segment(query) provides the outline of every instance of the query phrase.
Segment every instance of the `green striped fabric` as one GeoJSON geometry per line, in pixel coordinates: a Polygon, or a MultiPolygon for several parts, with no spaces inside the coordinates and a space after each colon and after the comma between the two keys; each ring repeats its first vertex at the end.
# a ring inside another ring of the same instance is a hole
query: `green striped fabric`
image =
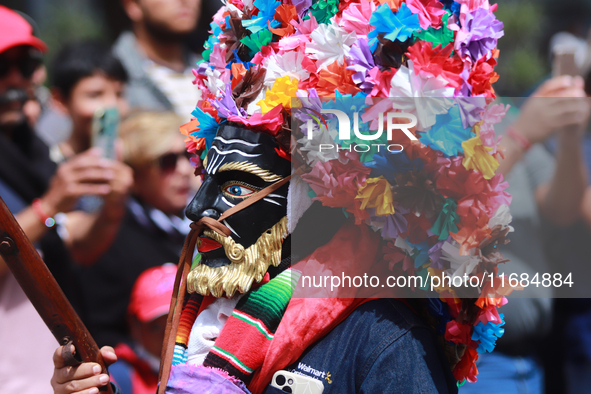
{"type": "Polygon", "coordinates": [[[261,366],[278,326],[289,303],[301,273],[288,268],[268,282],[249,292],[240,300],[233,313],[227,321],[215,342],[214,347],[206,357],[204,366],[223,369],[233,376],[248,384],[253,372],[261,366]]]}

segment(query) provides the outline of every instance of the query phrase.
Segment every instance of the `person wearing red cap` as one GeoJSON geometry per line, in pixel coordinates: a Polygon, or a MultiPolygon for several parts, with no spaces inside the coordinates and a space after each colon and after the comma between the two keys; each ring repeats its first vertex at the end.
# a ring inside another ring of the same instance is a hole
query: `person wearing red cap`
{"type": "Polygon", "coordinates": [[[172,264],[149,268],[140,275],[134,285],[128,309],[128,323],[133,340],[131,344],[119,343],[114,350],[119,360],[109,368],[112,380],[116,382],[124,393],[135,394],[154,394],[157,389],[159,364],[164,334],[176,273],[176,266],[172,264]]]}
{"type": "Polygon", "coordinates": [[[18,124],[23,121],[23,111],[19,106],[20,102],[25,100],[31,92],[28,90],[33,88],[30,80],[34,72],[41,63],[41,54],[47,50],[45,43],[33,35],[33,28],[25,19],[15,12],[0,5],[0,30],[3,32],[0,37],[0,125],[18,124]],[[15,80],[15,76],[22,76],[22,81],[15,80]],[[18,75],[12,72],[15,67],[19,71],[18,75]]]}
{"type": "MultiPolygon", "coordinates": [[[[30,240],[37,248],[71,302],[76,306],[78,289],[73,278],[73,261],[68,247],[84,238],[96,235],[97,227],[107,231],[117,231],[124,209],[119,209],[114,201],[123,201],[132,182],[131,170],[127,184],[113,186],[114,173],[122,164],[102,159],[98,151],[87,151],[58,166],[50,160],[48,148],[35,134],[25,115],[24,105],[33,95],[33,73],[41,63],[43,54],[48,47],[33,34],[33,28],[20,14],[0,5],[0,194],[30,240]],[[79,197],[86,194],[102,195],[109,209],[84,223],[84,228],[69,228],[69,238],[64,243],[65,234],[58,222],[68,215],[58,213],[72,211],[79,197]]],[[[48,382],[51,376],[51,368],[33,362],[50,354],[55,342],[0,257],[0,320],[11,323],[0,325],[0,345],[2,352],[0,359],[0,384],[3,393],[31,393],[40,394],[52,392],[48,382]]]]}

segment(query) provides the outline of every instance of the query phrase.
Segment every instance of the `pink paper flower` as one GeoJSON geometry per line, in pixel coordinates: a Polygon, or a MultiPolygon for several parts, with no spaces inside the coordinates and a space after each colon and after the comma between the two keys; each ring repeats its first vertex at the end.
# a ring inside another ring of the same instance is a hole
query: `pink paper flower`
{"type": "Polygon", "coordinates": [[[422,29],[426,29],[430,27],[438,28],[442,24],[441,17],[446,13],[441,2],[437,0],[407,0],[406,4],[412,12],[419,15],[419,22],[422,29]]]}
{"type": "Polygon", "coordinates": [[[369,0],[362,0],[358,3],[353,3],[343,11],[339,25],[345,28],[346,31],[351,32],[356,32],[358,36],[362,36],[367,37],[368,33],[374,28],[369,23],[372,13],[376,10],[376,6],[374,2],[369,0]]]}

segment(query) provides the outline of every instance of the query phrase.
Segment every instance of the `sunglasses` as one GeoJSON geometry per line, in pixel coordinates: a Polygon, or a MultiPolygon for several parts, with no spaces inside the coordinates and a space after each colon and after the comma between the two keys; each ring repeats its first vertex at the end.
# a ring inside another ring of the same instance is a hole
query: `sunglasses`
{"type": "Polygon", "coordinates": [[[0,56],[0,78],[4,78],[10,71],[12,67],[16,67],[20,73],[25,79],[29,79],[37,68],[42,62],[41,58],[37,57],[28,56],[20,57],[16,59],[9,59],[5,56],[0,56]]]}
{"type": "Polygon", "coordinates": [[[184,157],[190,161],[190,159],[193,155],[192,153],[185,151],[181,152],[175,153],[169,153],[162,156],[158,159],[158,163],[159,167],[162,172],[172,172],[176,169],[177,165],[178,159],[184,157]]]}

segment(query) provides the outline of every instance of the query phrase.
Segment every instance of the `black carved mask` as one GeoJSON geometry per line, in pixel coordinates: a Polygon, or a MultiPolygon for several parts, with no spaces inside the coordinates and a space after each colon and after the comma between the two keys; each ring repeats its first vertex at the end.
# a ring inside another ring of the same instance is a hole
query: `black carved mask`
{"type": "MultiPolygon", "coordinates": [[[[205,231],[198,242],[198,249],[201,255],[200,266],[193,270],[189,278],[189,289],[203,293],[211,292],[214,296],[233,295],[236,289],[246,293],[254,280],[260,281],[270,265],[277,265],[280,259],[281,243],[287,235],[286,226],[288,183],[277,190],[262,199],[229,217],[221,222],[231,231],[231,240],[212,232],[205,231]],[[275,250],[279,241],[279,251],[275,250]]],[[[186,210],[187,217],[196,222],[203,217],[218,219],[223,212],[264,188],[288,176],[291,171],[291,163],[277,153],[278,145],[273,137],[237,126],[224,124],[220,127],[204,162],[204,167],[207,174],[202,185],[186,210]]]]}

